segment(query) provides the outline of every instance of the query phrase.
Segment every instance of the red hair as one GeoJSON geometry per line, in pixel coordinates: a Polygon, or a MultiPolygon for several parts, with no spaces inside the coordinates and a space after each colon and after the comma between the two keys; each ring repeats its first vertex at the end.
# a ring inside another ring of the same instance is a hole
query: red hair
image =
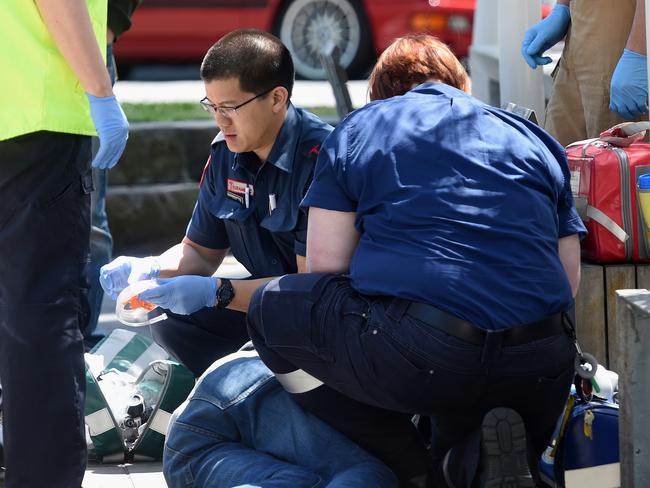
{"type": "Polygon", "coordinates": [[[415,86],[430,80],[444,83],[469,93],[470,85],[469,78],[465,69],[456,57],[446,45],[433,36],[425,34],[411,34],[395,40],[380,56],[372,71],[369,80],[369,90],[370,100],[378,100],[404,94],[415,86]]]}

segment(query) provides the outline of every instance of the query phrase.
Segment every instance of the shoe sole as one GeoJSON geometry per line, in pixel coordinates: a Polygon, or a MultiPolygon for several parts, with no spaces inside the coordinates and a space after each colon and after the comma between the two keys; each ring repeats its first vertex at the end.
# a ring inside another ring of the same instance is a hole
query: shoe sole
{"type": "Polygon", "coordinates": [[[481,456],[481,488],[534,488],[535,484],[529,469],[527,457],[527,444],[525,427],[523,421],[517,412],[508,408],[495,408],[485,415],[482,425],[481,456]]]}

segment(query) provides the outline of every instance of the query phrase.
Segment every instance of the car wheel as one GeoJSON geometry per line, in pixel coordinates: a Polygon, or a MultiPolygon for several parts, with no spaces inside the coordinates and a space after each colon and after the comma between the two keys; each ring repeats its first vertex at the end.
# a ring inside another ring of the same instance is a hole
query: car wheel
{"type": "Polygon", "coordinates": [[[319,51],[332,40],[339,48],[341,65],[347,70],[349,76],[354,76],[363,72],[371,62],[372,46],[368,22],[362,8],[356,0],[295,0],[286,4],[278,19],[276,33],[292,54],[296,73],[300,77],[310,79],[325,79],[326,75],[319,58],[319,51]]]}

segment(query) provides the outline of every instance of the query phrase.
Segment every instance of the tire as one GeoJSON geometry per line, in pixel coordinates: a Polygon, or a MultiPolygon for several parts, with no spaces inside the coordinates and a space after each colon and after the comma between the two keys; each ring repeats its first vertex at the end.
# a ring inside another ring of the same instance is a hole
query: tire
{"type": "Polygon", "coordinates": [[[276,34],[288,48],[292,55],[297,76],[308,79],[326,79],[326,74],[320,63],[319,52],[331,39],[339,46],[341,64],[351,77],[364,73],[372,60],[373,52],[368,21],[358,0],[294,0],[286,3],[278,17],[276,24],[276,34]]]}

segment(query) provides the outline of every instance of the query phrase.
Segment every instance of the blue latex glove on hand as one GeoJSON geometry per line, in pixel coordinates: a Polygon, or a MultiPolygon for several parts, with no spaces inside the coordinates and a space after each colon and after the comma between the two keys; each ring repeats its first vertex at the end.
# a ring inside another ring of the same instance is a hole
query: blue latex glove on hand
{"type": "Polygon", "coordinates": [[[99,281],[105,293],[115,300],[121,291],[131,284],[143,280],[151,279],[157,277],[160,271],[160,267],[156,258],[152,257],[141,258],[125,256],[120,256],[111,262],[101,267],[100,270],[99,281]]]}
{"type": "Polygon", "coordinates": [[[534,69],[539,65],[544,65],[548,64],[552,61],[550,57],[542,57],[543,53],[549,49],[565,37],[571,20],[569,7],[561,4],[557,4],[549,15],[526,31],[522,44],[521,51],[522,55],[529,66],[534,69]]]}
{"type": "Polygon", "coordinates": [[[625,49],[613,73],[610,88],[610,110],[617,113],[622,117],[629,120],[637,118],[648,112],[648,89],[647,56],[625,49]]]}
{"type": "Polygon", "coordinates": [[[114,96],[108,97],[97,97],[87,94],[90,105],[90,110],[92,119],[99,138],[100,145],[99,150],[92,162],[92,168],[109,169],[116,165],[125,147],[128,137],[128,122],[122,109],[114,96]]]}
{"type": "Polygon", "coordinates": [[[216,298],[216,287],[217,279],[213,277],[209,277],[190,275],[178,276],[178,277],[158,279],[157,282],[159,286],[149,289],[139,294],[140,299],[157,305],[178,314],[188,315],[199,310],[204,307],[210,307],[214,306],[216,298]]]}

